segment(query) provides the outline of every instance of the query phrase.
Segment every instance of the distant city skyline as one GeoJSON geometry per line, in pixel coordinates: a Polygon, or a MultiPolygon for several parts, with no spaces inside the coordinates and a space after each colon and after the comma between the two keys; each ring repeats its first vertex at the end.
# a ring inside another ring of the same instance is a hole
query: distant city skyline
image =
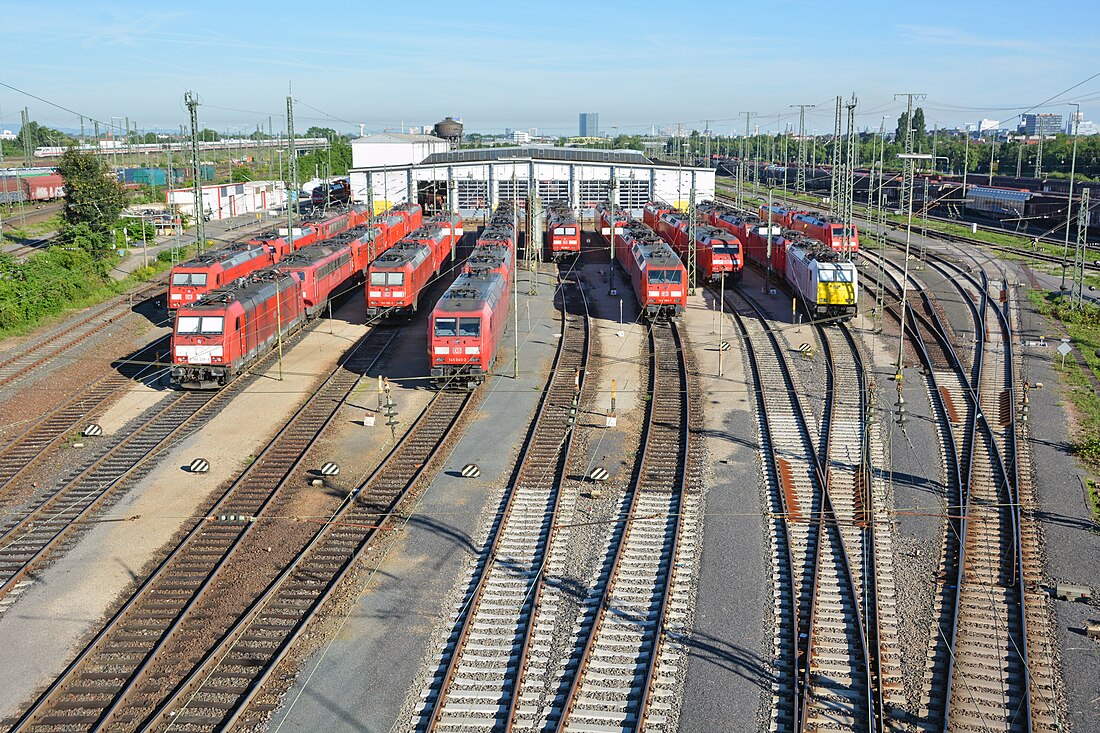
{"type": "Polygon", "coordinates": [[[863,8],[790,0],[747,7],[704,1],[672,19],[667,5],[645,2],[623,9],[568,0],[552,9],[491,2],[471,14],[440,3],[376,6],[342,14],[335,6],[321,17],[279,0],[257,12],[243,5],[198,2],[161,11],[134,0],[97,5],[62,0],[48,5],[22,4],[4,10],[9,33],[0,85],[0,129],[16,129],[24,106],[33,120],[52,127],[79,129],[81,115],[119,126],[126,116],[142,130],[174,130],[188,121],[182,95],[190,89],[201,99],[200,126],[248,134],[259,125],[285,129],[285,96],[293,89],[297,129],[322,126],[355,133],[429,124],[451,115],[463,118],[468,132],[535,128],[547,135],[576,135],[579,110],[598,110],[603,134],[641,134],[683,123],[685,131],[745,132],[743,112],[756,112],[751,128],[772,132],[798,126],[797,104],[816,104],[807,114],[807,131],[832,132],[834,97],[859,96],[857,127],[892,130],[905,104],[893,94],[919,91],[928,126],[959,128],[991,119],[1013,129],[1026,112],[1072,115],[1071,103],[1080,102],[1084,120],[1100,120],[1100,80],[1081,59],[1093,58],[1100,45],[1085,20],[1096,15],[1090,2],[1067,0],[1052,14],[1013,0],[991,9],[932,0],[901,22],[863,8]]]}

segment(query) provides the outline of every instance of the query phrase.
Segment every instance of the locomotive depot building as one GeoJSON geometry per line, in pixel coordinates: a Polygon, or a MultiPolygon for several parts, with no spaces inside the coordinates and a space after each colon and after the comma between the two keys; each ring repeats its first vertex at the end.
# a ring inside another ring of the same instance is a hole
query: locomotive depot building
{"type": "Polygon", "coordinates": [[[405,201],[419,202],[427,213],[452,209],[466,218],[484,220],[499,202],[514,199],[524,202],[534,188],[543,204],[564,203],[585,218],[594,218],[594,206],[608,200],[610,180],[615,179],[616,205],[639,216],[646,202],[657,200],[668,202],[679,208],[686,208],[694,186],[696,202],[715,197],[715,173],[714,169],[655,163],[638,151],[526,146],[453,150],[448,142],[432,135],[381,133],[352,140],[353,166],[348,173],[354,200],[373,203],[376,212],[405,201]]]}

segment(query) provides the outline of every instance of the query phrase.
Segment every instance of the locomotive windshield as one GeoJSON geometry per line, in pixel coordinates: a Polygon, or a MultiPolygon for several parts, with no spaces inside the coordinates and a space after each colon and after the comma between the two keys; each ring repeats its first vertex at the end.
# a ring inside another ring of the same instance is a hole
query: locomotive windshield
{"type": "Polygon", "coordinates": [[[181,272],[173,274],[172,280],[172,284],[182,286],[188,285],[201,286],[205,286],[207,282],[207,273],[191,273],[181,272]]]}
{"type": "Polygon", "coordinates": [[[819,282],[832,282],[849,283],[853,282],[853,272],[848,270],[835,267],[825,267],[819,264],[818,279],[819,282]]]}
{"type": "Polygon", "coordinates": [[[459,321],[459,331],[458,335],[462,337],[476,337],[480,335],[481,318],[461,318],[459,321]]]}
{"type": "Polygon", "coordinates": [[[651,269],[648,270],[648,282],[652,284],[681,284],[681,272],[677,269],[651,269]]]}
{"type": "Polygon", "coordinates": [[[195,335],[202,334],[206,335],[213,334],[221,334],[223,330],[224,319],[221,317],[208,317],[182,316],[177,319],[176,330],[176,334],[186,334],[195,335]]]}
{"type": "Polygon", "coordinates": [[[397,272],[377,271],[370,274],[370,284],[374,286],[399,286],[404,284],[404,272],[397,272]]]}
{"type": "Polygon", "coordinates": [[[452,337],[456,336],[457,319],[453,318],[437,318],[435,321],[435,329],[434,333],[435,337],[452,337]]]}
{"type": "Polygon", "coordinates": [[[733,256],[739,253],[739,245],[735,244],[724,244],[722,245],[716,245],[712,248],[715,254],[723,254],[733,256]]]}

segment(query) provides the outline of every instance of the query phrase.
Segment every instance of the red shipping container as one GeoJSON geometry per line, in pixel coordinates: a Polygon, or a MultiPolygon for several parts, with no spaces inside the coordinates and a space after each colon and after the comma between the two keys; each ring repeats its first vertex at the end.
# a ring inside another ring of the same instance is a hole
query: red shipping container
{"type": "Polygon", "coordinates": [[[43,201],[56,199],[64,196],[64,179],[58,174],[39,176],[23,179],[26,187],[26,196],[28,200],[37,201],[43,201]]]}

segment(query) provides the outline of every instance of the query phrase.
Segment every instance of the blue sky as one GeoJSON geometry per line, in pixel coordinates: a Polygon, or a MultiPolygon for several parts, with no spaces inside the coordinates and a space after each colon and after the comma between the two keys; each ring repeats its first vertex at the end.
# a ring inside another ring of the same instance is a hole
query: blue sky
{"type": "MultiPolygon", "coordinates": [[[[285,98],[292,84],[299,130],[315,123],[352,132],[362,122],[369,131],[430,123],[450,114],[463,118],[470,131],[536,127],[549,132],[574,134],[579,111],[599,111],[601,128],[633,133],[682,122],[689,128],[745,129],[739,112],[753,111],[762,130],[798,124],[789,104],[817,104],[806,125],[819,131],[832,130],[834,97],[858,94],[860,127],[893,126],[904,102],[892,100],[897,92],[923,92],[928,125],[952,126],[987,118],[1008,120],[1100,71],[1094,2],[1067,0],[1047,7],[1013,0],[996,4],[948,2],[860,3],[777,0],[772,2],[616,3],[553,2],[407,3],[223,3],[60,2],[7,4],[2,16],[8,30],[0,55],[0,81],[101,121],[125,115],[144,129],[176,129],[187,120],[182,95],[192,89],[201,98],[200,124],[221,130],[252,129],[272,114],[276,128],[285,127],[285,98]],[[902,6],[913,9],[905,18],[892,11],[902,6]]],[[[0,86],[0,127],[18,127],[20,108],[29,107],[32,119],[57,127],[78,127],[80,117],[0,86]]],[[[1100,122],[1100,76],[1038,109],[1068,115],[1070,101],[1080,101],[1086,118],[1100,122]]]]}

